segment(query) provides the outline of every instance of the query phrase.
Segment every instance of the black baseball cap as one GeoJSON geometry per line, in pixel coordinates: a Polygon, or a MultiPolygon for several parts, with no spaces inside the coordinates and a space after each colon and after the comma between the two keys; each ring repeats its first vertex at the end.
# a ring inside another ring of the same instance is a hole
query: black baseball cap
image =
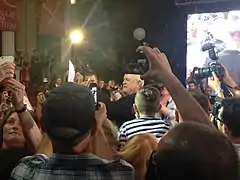
{"type": "Polygon", "coordinates": [[[80,142],[90,133],[96,122],[95,117],[95,107],[94,98],[89,88],[85,87],[85,86],[70,82],[68,82],[56,88],[50,92],[46,101],[44,105],[42,121],[43,121],[43,127],[46,132],[51,139],[63,143],[67,145],[75,146],[80,142]]]}

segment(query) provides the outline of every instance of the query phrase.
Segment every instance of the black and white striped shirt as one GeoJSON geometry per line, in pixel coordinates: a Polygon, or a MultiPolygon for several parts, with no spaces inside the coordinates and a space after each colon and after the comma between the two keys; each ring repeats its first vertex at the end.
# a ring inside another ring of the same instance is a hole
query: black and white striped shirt
{"type": "Polygon", "coordinates": [[[121,146],[125,144],[127,140],[134,136],[135,135],[146,133],[150,133],[154,135],[159,139],[170,129],[170,125],[167,121],[159,119],[160,118],[150,117],[143,117],[145,118],[140,118],[132,120],[126,122],[120,127],[119,132],[119,141],[121,146]]]}

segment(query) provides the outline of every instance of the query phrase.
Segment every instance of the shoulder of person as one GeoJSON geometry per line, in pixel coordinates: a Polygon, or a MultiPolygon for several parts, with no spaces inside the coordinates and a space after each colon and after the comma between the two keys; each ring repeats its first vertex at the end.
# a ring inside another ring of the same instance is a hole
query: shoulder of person
{"type": "Polygon", "coordinates": [[[120,171],[124,172],[128,171],[130,172],[134,172],[134,170],[133,166],[124,160],[120,159],[118,160],[113,161],[103,160],[103,162],[105,162],[110,168],[110,170],[115,171],[120,171]]]}
{"type": "Polygon", "coordinates": [[[35,173],[36,169],[41,169],[41,165],[48,161],[48,157],[42,154],[36,154],[38,155],[24,157],[24,158],[20,160],[18,164],[13,170],[11,176],[12,179],[31,179],[32,175],[35,173]]]}
{"type": "Polygon", "coordinates": [[[122,101],[120,100],[125,101],[132,101],[130,102],[134,101],[136,94],[129,94],[131,95],[127,95],[118,100],[118,101],[122,101]]]}
{"type": "Polygon", "coordinates": [[[30,165],[32,168],[34,165],[38,165],[46,162],[50,159],[45,155],[43,154],[35,154],[37,155],[29,156],[25,157],[20,160],[19,163],[20,164],[30,165]]]}

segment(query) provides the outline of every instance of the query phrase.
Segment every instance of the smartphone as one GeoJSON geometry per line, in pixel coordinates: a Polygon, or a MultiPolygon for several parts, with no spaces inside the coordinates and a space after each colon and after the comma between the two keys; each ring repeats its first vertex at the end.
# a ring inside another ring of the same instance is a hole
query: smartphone
{"type": "Polygon", "coordinates": [[[93,95],[95,104],[95,109],[98,110],[99,104],[99,88],[97,84],[98,83],[91,83],[89,86],[90,89],[93,95]]]}
{"type": "Polygon", "coordinates": [[[0,59],[0,65],[4,64],[5,63],[13,63],[14,61],[14,57],[12,56],[1,56],[0,59]]]}

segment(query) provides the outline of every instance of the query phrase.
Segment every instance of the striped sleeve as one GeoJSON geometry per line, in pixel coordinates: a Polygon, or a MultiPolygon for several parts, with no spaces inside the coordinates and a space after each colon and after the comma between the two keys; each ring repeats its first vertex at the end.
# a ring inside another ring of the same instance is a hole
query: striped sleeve
{"type": "Polygon", "coordinates": [[[120,127],[119,132],[119,139],[118,137],[121,148],[123,146],[124,146],[127,141],[127,136],[125,126],[124,124],[120,127]]]}

